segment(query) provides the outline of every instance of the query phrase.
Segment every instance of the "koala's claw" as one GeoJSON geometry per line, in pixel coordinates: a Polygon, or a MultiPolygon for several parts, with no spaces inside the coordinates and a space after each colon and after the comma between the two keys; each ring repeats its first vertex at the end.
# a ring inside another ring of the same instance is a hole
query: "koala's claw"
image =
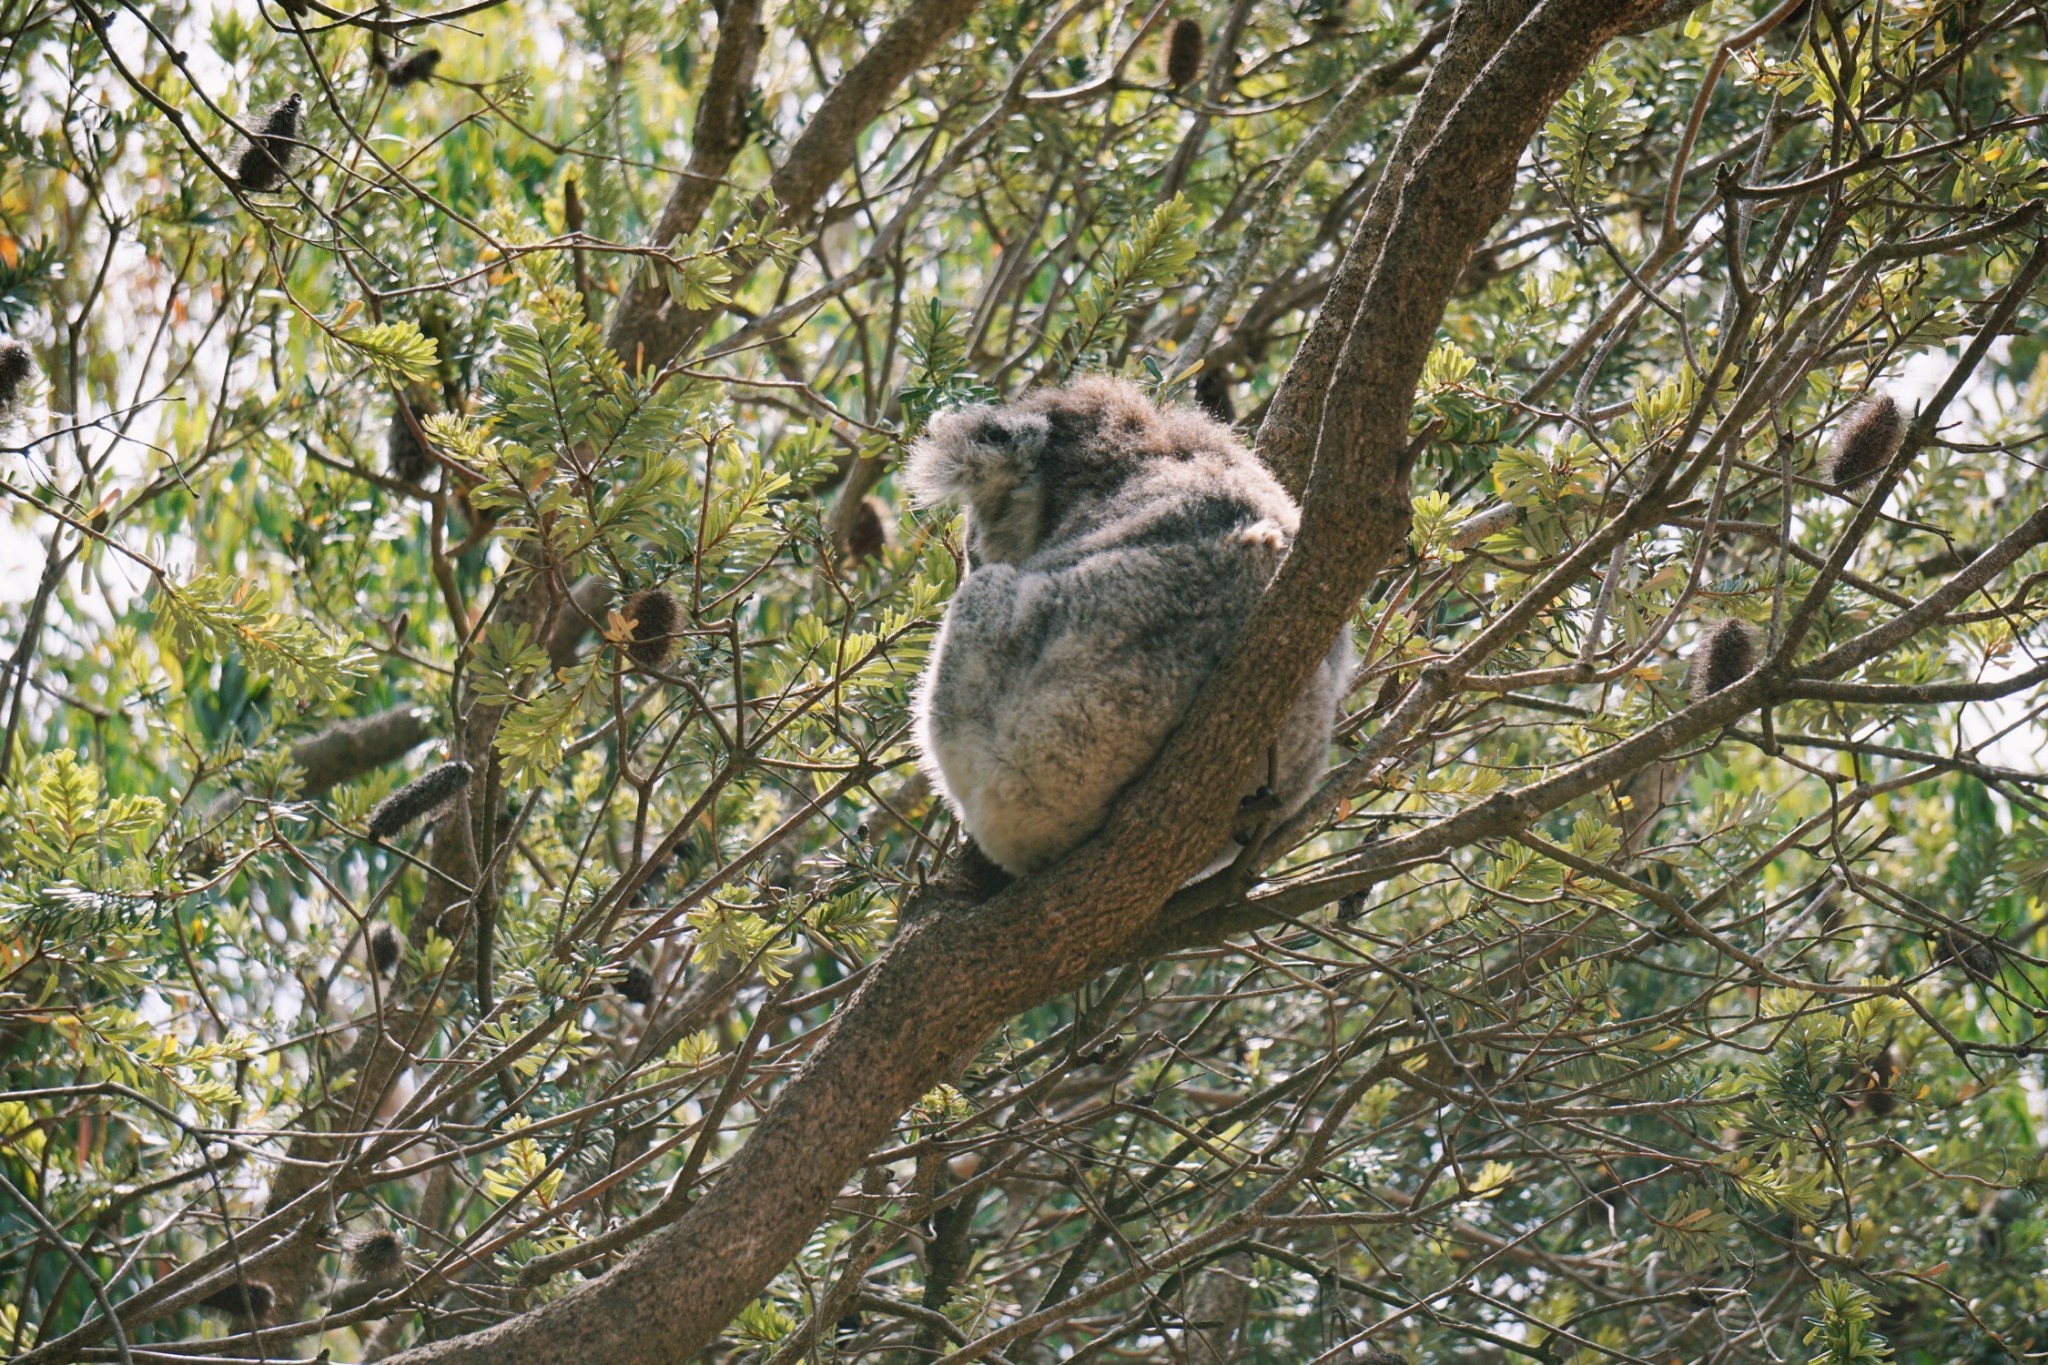
{"type": "Polygon", "coordinates": [[[1276,813],[1281,807],[1280,798],[1267,786],[1261,785],[1255,792],[1242,800],[1239,809],[1240,814],[1256,818],[1276,813]]]}
{"type": "Polygon", "coordinates": [[[1269,787],[1261,785],[1256,791],[1242,800],[1239,807],[1232,838],[1240,847],[1249,846],[1266,820],[1281,809],[1281,800],[1269,787]]]}

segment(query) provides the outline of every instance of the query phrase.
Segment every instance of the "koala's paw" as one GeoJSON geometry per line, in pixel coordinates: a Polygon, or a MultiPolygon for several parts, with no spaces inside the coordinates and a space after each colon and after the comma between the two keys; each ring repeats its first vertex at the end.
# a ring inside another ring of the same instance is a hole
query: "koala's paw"
{"type": "Polygon", "coordinates": [[[1289,542],[1287,531],[1277,522],[1268,518],[1235,528],[1226,536],[1226,544],[1261,549],[1277,553],[1285,550],[1289,542]]]}
{"type": "Polygon", "coordinates": [[[1242,800],[1237,812],[1233,834],[1234,841],[1241,846],[1249,845],[1256,833],[1260,824],[1281,809],[1281,799],[1267,787],[1262,785],[1256,792],[1242,800]]]}

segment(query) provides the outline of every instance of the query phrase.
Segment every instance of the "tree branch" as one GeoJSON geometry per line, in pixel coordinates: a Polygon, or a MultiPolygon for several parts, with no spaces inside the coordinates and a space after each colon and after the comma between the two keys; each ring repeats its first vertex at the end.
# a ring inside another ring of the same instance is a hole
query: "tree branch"
{"type": "MultiPolygon", "coordinates": [[[[1483,69],[1403,186],[1364,294],[1367,318],[1399,317],[1401,325],[1361,328],[1344,349],[1335,390],[1369,414],[1322,444],[1300,538],[1253,622],[1150,772],[1118,806],[1104,831],[1057,867],[986,897],[969,881],[937,882],[905,909],[904,928],[805,1068],[776,1099],[716,1185],[678,1222],[651,1236],[613,1270],[518,1319],[398,1357],[405,1362],[518,1362],[584,1358],[631,1364],[691,1356],[790,1259],[853,1173],[913,1101],[965,1064],[1001,1020],[1079,987],[1136,947],[1169,890],[1190,875],[1229,833],[1238,783],[1265,750],[1287,707],[1408,525],[1405,424],[1423,361],[1462,261],[1504,205],[1522,149],[1550,104],[1604,42],[1642,8],[1642,0],[1547,0],[1519,26],[1483,69]],[[1033,951],[1018,951],[1025,924],[1033,951]]],[[[1496,33],[1516,5],[1475,5],[1496,33]]]]}
{"type": "MultiPolygon", "coordinates": [[[[974,12],[976,0],[913,0],[825,97],[807,121],[780,168],[772,175],[769,187],[784,226],[796,226],[812,220],[819,200],[853,162],[860,133],[878,116],[899,85],[927,61],[974,12]]],[[[665,286],[658,279],[648,289],[635,288],[621,304],[607,336],[612,348],[632,370],[658,370],[691,347],[718,316],[718,309],[686,309],[670,301],[665,286]]],[[[732,272],[731,289],[736,294],[760,259],[747,253],[727,252],[724,259],[732,272]]],[[[669,239],[657,236],[656,246],[669,239]]]]}

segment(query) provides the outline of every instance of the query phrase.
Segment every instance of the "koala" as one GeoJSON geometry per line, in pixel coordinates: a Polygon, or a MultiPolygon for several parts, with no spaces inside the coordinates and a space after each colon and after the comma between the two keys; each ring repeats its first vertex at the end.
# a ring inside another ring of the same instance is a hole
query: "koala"
{"type": "MultiPolygon", "coordinates": [[[[1008,872],[1024,875],[1056,860],[1100,829],[1117,794],[1151,764],[1259,600],[1299,525],[1297,504],[1226,426],[1190,408],[1160,408],[1123,380],[1089,378],[1000,407],[970,406],[937,416],[906,459],[904,479],[917,503],[966,508],[969,571],[949,606],[914,700],[915,732],[925,771],[984,853],[1008,872]]],[[[1353,666],[1348,635],[1332,645],[1280,730],[1272,766],[1249,785],[1269,786],[1283,818],[1303,805],[1321,772],[1353,666]]],[[[1206,870],[1227,865],[1237,850],[1227,846],[1206,870]]]]}

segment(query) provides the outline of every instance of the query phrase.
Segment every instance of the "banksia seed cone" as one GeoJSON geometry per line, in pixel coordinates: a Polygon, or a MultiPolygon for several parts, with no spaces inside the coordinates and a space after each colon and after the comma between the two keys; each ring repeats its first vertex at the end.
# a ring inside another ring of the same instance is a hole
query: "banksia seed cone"
{"type": "Polygon", "coordinates": [[[1216,420],[1227,425],[1234,425],[1236,418],[1228,374],[1223,369],[1205,367],[1196,379],[1192,394],[1196,405],[1216,420]]]}
{"type": "Polygon", "coordinates": [[[1991,983],[1999,975],[2000,957],[1994,948],[1974,935],[1963,931],[1943,930],[1936,935],[1935,952],[1937,965],[1959,964],[1969,976],[1982,983],[1991,983]]]}
{"type": "Polygon", "coordinates": [[[650,1004],[653,998],[654,986],[652,975],[644,966],[636,963],[628,966],[624,974],[615,987],[617,993],[630,1003],[643,1006],[650,1004]]]}
{"type": "Polygon", "coordinates": [[[269,110],[239,157],[235,169],[235,181],[244,189],[261,192],[273,190],[282,182],[297,152],[303,103],[299,95],[293,94],[269,110]]]}
{"type": "Polygon", "coordinates": [[[250,1280],[231,1283],[211,1294],[196,1301],[195,1306],[237,1318],[260,1319],[268,1314],[274,1302],[274,1296],[270,1286],[261,1281],[250,1280]]]}
{"type": "Polygon", "coordinates": [[[1907,420],[1891,396],[1874,392],[1854,409],[1837,430],[1820,464],[1820,475],[1825,482],[1837,488],[1852,488],[1878,476],[1897,450],[1904,435],[1907,420]]]}
{"type": "Polygon", "coordinates": [[[664,589],[647,589],[631,595],[623,605],[623,614],[634,623],[632,641],[625,650],[634,664],[647,669],[657,669],[668,657],[673,637],[680,623],[680,608],[676,598],[664,589]]]}
{"type": "Polygon", "coordinates": [[[414,485],[422,483],[433,469],[433,460],[417,437],[403,410],[394,410],[387,432],[386,447],[387,470],[393,476],[414,485]]]}
{"type": "Polygon", "coordinates": [[[370,939],[370,956],[375,971],[380,974],[387,974],[397,965],[402,953],[402,944],[393,926],[387,923],[380,925],[370,939]]]}
{"type": "Polygon", "coordinates": [[[1876,1053],[1857,1059],[1851,1064],[1848,1081],[1837,1093],[1836,1098],[1845,1107],[1853,1111],[1866,1111],[1879,1118],[1889,1116],[1897,1106],[1893,1087],[1900,1071],[1900,1057],[1895,1047],[1888,1045],[1876,1053]]]}
{"type": "Polygon", "coordinates": [[[1176,89],[1190,85],[1201,73],[1205,52],[1205,35],[1200,25],[1194,20],[1184,18],[1175,22],[1170,33],[1166,65],[1168,84],[1176,89]]]}
{"type": "Polygon", "coordinates": [[[1759,661],[1763,643],[1762,634],[1756,627],[1735,619],[1728,619],[1717,624],[1704,634],[1694,652],[1689,677],[1690,692],[1695,701],[1701,701],[1735,683],[1754,669],[1759,661]]]}
{"type": "Polygon", "coordinates": [[[473,778],[475,772],[467,762],[451,761],[437,766],[381,801],[371,812],[368,823],[369,838],[379,841],[386,840],[418,821],[435,813],[465,790],[473,778]]]}
{"type": "Polygon", "coordinates": [[[405,1255],[404,1245],[396,1232],[388,1228],[381,1228],[359,1234],[349,1239],[346,1248],[350,1265],[357,1275],[370,1282],[387,1282],[404,1267],[405,1255]]]}
{"type": "Polygon", "coordinates": [[[35,367],[31,351],[26,344],[16,339],[0,340],[0,409],[11,407],[19,398],[24,384],[34,373],[35,367]]]}
{"type": "Polygon", "coordinates": [[[437,48],[423,48],[401,60],[394,60],[386,64],[385,71],[387,82],[393,89],[403,89],[430,79],[441,59],[441,54],[437,48]]]}
{"type": "Polygon", "coordinates": [[[886,506],[874,497],[866,497],[855,511],[853,522],[847,534],[846,550],[848,559],[855,562],[862,562],[878,559],[890,543],[890,517],[886,506]]]}

